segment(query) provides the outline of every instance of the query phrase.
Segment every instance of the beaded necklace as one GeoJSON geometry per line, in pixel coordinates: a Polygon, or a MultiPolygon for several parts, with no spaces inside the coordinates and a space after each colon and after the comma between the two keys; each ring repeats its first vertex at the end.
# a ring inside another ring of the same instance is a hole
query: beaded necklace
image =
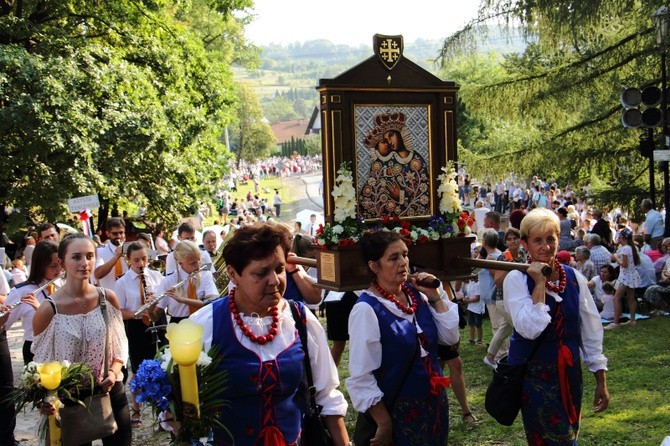
{"type": "Polygon", "coordinates": [[[278,307],[274,306],[271,308],[269,313],[272,318],[272,322],[269,330],[267,334],[258,336],[254,334],[250,328],[245,324],[240,315],[234,299],[235,289],[232,289],[229,294],[229,308],[231,313],[232,313],[236,323],[244,335],[252,342],[262,345],[272,341],[277,333],[278,323],[279,323],[278,312],[278,307]]]}
{"type": "Polygon", "coordinates": [[[404,292],[408,300],[409,306],[405,306],[399,302],[395,296],[387,291],[383,288],[374,280],[373,285],[375,288],[381,295],[383,297],[394,303],[396,307],[406,314],[414,314],[416,310],[417,306],[417,300],[410,289],[403,283],[401,286],[402,291],[404,292]]]}
{"type": "Polygon", "coordinates": [[[564,266],[560,262],[554,261],[554,267],[558,266],[559,274],[559,283],[560,284],[556,285],[552,282],[548,280],[546,282],[546,288],[550,291],[558,293],[562,293],[565,290],[567,282],[567,276],[565,272],[564,266]]]}

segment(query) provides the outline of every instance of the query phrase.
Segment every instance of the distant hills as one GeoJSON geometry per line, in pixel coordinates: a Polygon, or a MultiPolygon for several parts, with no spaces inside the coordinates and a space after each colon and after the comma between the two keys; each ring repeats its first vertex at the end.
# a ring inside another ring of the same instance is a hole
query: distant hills
{"type": "MultiPolygon", "coordinates": [[[[262,47],[262,68],[252,72],[239,68],[234,68],[235,78],[240,81],[248,82],[255,90],[261,101],[266,118],[271,122],[286,121],[292,119],[307,118],[318,102],[318,96],[314,88],[320,78],[332,78],[373,55],[372,36],[370,36],[370,45],[351,46],[334,44],[328,40],[320,39],[283,45],[273,44],[262,47]],[[290,103],[294,110],[288,110],[286,100],[290,103]]],[[[404,41],[404,55],[428,71],[437,75],[440,68],[434,62],[438,55],[443,44],[442,40],[418,39],[412,42],[404,41]]],[[[523,51],[526,43],[519,37],[507,37],[499,30],[492,28],[478,46],[480,52],[514,53],[523,51]]]]}

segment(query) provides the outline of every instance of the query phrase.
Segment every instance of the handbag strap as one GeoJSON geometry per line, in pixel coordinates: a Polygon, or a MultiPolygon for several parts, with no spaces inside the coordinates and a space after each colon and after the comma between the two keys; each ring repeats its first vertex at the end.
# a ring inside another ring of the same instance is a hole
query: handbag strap
{"type": "MultiPolygon", "coordinates": [[[[386,409],[390,412],[393,411],[401,390],[405,383],[407,379],[417,354],[420,354],[420,344],[418,336],[418,332],[417,334],[414,353],[410,360],[407,362],[403,371],[402,378],[399,382],[399,384],[391,398],[389,398],[389,407],[386,409]]],[[[414,318],[414,323],[416,326],[416,318],[414,318]]]]}
{"type": "Polygon", "coordinates": [[[104,369],[103,378],[107,378],[109,369],[108,354],[108,328],[107,330],[108,323],[107,310],[106,291],[103,287],[98,287],[99,300],[99,304],[102,314],[104,322],[105,333],[104,358],[104,369]]]}
{"type": "MultiPolygon", "coordinates": [[[[539,337],[535,339],[533,348],[528,356],[525,361],[526,362],[530,361],[534,356],[539,348],[544,338],[550,330],[545,329],[539,337]]],[[[550,323],[551,326],[555,326],[554,324],[560,302],[556,301],[550,323]]],[[[527,274],[527,283],[531,296],[534,289],[535,284],[532,278],[527,274]]]]}
{"type": "Polygon", "coordinates": [[[289,299],[289,303],[296,328],[298,331],[304,353],[304,365],[308,388],[310,409],[312,413],[318,414],[319,412],[316,402],[316,389],[313,384],[312,372],[308,349],[306,325],[295,301],[289,299]]]}

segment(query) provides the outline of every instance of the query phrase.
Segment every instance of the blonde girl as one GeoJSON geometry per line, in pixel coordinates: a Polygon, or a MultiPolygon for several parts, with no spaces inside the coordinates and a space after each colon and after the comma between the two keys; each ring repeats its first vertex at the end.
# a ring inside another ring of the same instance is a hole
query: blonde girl
{"type": "Polygon", "coordinates": [[[175,248],[174,255],[177,266],[176,271],[167,275],[157,290],[157,295],[166,294],[170,297],[161,300],[157,306],[166,310],[170,317],[170,322],[178,322],[185,318],[202,307],[204,299],[220,296],[210,271],[202,271],[193,275],[189,281],[174,289],[175,285],[199,269],[201,265],[201,252],[199,248],[193,241],[183,240],[175,248]]]}

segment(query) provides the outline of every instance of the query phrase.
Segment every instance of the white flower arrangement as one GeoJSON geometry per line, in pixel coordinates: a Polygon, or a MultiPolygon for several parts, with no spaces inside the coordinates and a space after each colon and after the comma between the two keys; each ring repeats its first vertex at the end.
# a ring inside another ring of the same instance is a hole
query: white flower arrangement
{"type": "Polygon", "coordinates": [[[458,195],[458,186],[456,180],[457,173],[453,165],[453,162],[449,162],[446,166],[440,169],[444,172],[437,177],[440,181],[440,185],[438,188],[438,192],[440,195],[440,202],[439,207],[440,213],[446,216],[454,213],[459,214],[461,211],[461,202],[458,195]]]}
{"type": "Polygon", "coordinates": [[[327,224],[318,228],[316,234],[316,241],[321,249],[326,249],[336,247],[343,247],[355,245],[359,240],[362,233],[366,228],[362,220],[356,217],[356,196],[353,184],[353,176],[348,164],[344,161],[339,168],[333,189],[331,194],[334,199],[334,213],[333,217],[335,225],[327,224]]]}
{"type": "Polygon", "coordinates": [[[345,222],[347,218],[356,219],[356,208],[355,191],[353,185],[353,175],[347,163],[342,163],[337,173],[338,175],[335,180],[335,185],[331,193],[334,199],[334,222],[341,223],[345,222]]]}

